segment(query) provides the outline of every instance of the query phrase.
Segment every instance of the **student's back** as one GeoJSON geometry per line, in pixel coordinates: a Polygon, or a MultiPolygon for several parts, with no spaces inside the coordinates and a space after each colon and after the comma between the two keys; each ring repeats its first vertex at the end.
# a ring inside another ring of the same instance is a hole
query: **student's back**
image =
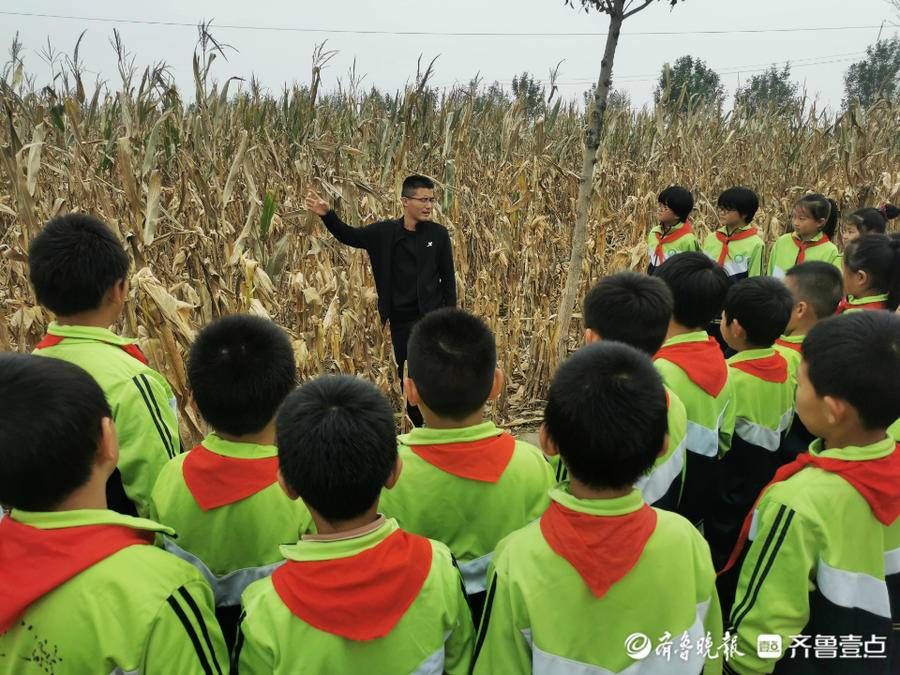
{"type": "Polygon", "coordinates": [[[151,495],[151,508],[154,518],[176,530],[177,537],[163,537],[165,548],[196,566],[212,586],[223,630],[230,644],[234,636],[241,594],[249,583],[271,573],[283,560],[279,545],[293,541],[312,524],[310,514],[301,501],[289,499],[277,483],[278,458],[275,444],[274,418],[280,404],[296,384],[293,350],[285,333],[269,320],[247,315],[232,315],[204,327],[193,344],[187,364],[188,376],[194,400],[205,420],[216,430],[189,452],[170,460],[161,472],[151,495]]]}
{"type": "Polygon", "coordinates": [[[480,601],[486,585],[485,573],[495,546],[504,536],[538,518],[550,501],[546,493],[554,484],[553,472],[539,450],[508,435],[482,416],[486,401],[499,395],[503,376],[496,368],[496,349],[493,335],[481,320],[460,310],[444,309],[427,314],[415,327],[409,341],[407,394],[425,416],[426,426],[401,437],[399,452],[405,468],[395,488],[383,492],[381,507],[384,513],[397,519],[403,529],[445,542],[459,563],[476,617],[480,612],[480,601]]]}
{"type": "Polygon", "coordinates": [[[123,338],[108,330],[121,313],[128,290],[128,258],[121,244],[101,221],[83,214],[71,214],[50,221],[32,242],[29,249],[30,276],[39,302],[57,315],[57,321],[50,324],[47,335],[36,346],[35,355],[66,360],[83,368],[100,384],[112,408],[120,449],[119,465],[107,488],[109,508],[128,514],[147,515],[150,492],[160,471],[166,462],[181,452],[174,395],[166,379],[150,367],[133,339],[123,338]],[[80,256],[72,256],[72,250],[80,251],[80,256]]]}
{"type": "Polygon", "coordinates": [[[720,645],[721,619],[709,551],[699,532],[682,516],[648,506],[632,483],[652,462],[665,440],[665,390],[648,357],[625,345],[606,341],[584,347],[559,367],[551,385],[542,433],[544,450],[562,455],[573,478],[551,491],[552,503],[540,520],[508,536],[499,545],[492,564],[488,595],[476,645],[474,673],[589,672],[619,672],[640,667],[675,673],[715,672],[722,666],[696,649],[688,649],[683,661],[677,654],[680,635],[696,646],[708,636],[713,659],[720,645]],[[669,657],[653,651],[667,634],[676,642],[669,657]]]}
{"type": "Polygon", "coordinates": [[[0,460],[5,466],[0,478],[0,501],[12,509],[0,522],[0,672],[20,674],[137,672],[222,673],[227,666],[224,642],[212,610],[212,592],[196,569],[152,545],[156,534],[173,532],[154,522],[105,510],[105,482],[116,465],[117,447],[109,407],[101,390],[86,372],[68,363],[18,355],[0,355],[0,460]]]}

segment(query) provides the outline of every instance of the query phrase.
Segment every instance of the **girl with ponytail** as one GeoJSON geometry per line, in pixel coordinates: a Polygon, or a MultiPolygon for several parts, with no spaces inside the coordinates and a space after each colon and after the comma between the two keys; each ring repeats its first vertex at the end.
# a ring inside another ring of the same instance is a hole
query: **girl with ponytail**
{"type": "Polygon", "coordinates": [[[870,234],[861,237],[848,245],[845,250],[843,275],[846,297],[839,305],[837,313],[862,310],[883,310],[896,311],[900,302],[900,238],[887,236],[883,234],[870,234]]]}
{"type": "Polygon", "coordinates": [[[782,279],[789,268],[806,261],[817,260],[840,266],[840,253],[832,241],[838,221],[839,210],[835,202],[818,193],[810,193],[799,199],[795,204],[792,215],[793,232],[782,235],[776,242],[770,254],[768,269],[769,275],[782,279]]]}

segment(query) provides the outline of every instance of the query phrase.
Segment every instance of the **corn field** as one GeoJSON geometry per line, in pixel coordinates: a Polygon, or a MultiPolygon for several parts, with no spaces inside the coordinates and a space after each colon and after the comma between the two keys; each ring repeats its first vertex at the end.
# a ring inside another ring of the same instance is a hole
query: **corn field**
{"type": "MultiPolygon", "coordinates": [[[[535,118],[518,103],[491,100],[474,87],[438,92],[429,85],[432,69],[423,67],[406,91],[394,94],[360,90],[357,82],[328,93],[321,92],[321,69],[330,55],[321,48],[314,55],[310,84],[269,96],[254,82],[215,81],[212,67],[217,45],[203,34],[194,57],[194,92],[177,90],[164,64],[135,72],[120,48],[119,82],[92,89],[83,82],[76,52],[46,86],[32,81],[15,58],[2,71],[0,141],[0,350],[29,351],[43,334],[51,316],[37,305],[27,277],[27,246],[46,219],[68,211],[94,212],[119,234],[133,259],[131,291],[119,331],[138,336],[153,366],[165,374],[177,395],[186,447],[202,435],[203,426],[191,404],[183,359],[197,329],[218,316],[243,311],[270,317],[291,333],[301,378],[337,371],[362,374],[399,398],[388,334],[378,320],[374,285],[365,254],[339,245],[301,204],[309,186],[328,197],[345,220],[355,225],[399,215],[399,184],[407,173],[426,173],[438,183],[435,220],[448,226],[453,241],[460,305],[486,319],[495,332],[508,387],[492,411],[499,421],[513,426],[534,423],[552,370],[556,340],[555,310],[564,284],[577,191],[584,113],[575,105],[551,99],[535,118]]],[[[717,224],[715,201],[720,190],[738,184],[755,188],[762,201],[755,223],[771,241],[787,229],[793,200],[810,189],[837,199],[844,209],[899,199],[900,175],[898,164],[900,105],[887,103],[836,115],[807,102],[801,109],[762,114],[609,110],[597,165],[581,294],[601,276],[626,268],[646,268],[645,236],[655,214],[657,192],[672,182],[690,187],[698,203],[693,218],[701,233],[717,224]]],[[[581,335],[577,314],[569,335],[573,348],[581,335]]]]}

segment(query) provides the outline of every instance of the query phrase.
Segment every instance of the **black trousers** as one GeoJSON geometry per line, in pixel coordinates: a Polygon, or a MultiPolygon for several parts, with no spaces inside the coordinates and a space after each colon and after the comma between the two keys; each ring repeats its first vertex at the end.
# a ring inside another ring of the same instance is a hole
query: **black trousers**
{"type": "MultiPolygon", "coordinates": [[[[420,317],[416,317],[412,319],[399,321],[390,320],[390,326],[392,346],[398,369],[398,375],[400,379],[401,391],[403,387],[403,375],[404,367],[407,357],[407,350],[410,334],[413,327],[420,317]]],[[[424,421],[418,407],[412,405],[407,402],[407,413],[415,426],[419,427],[423,426],[424,421]]]]}

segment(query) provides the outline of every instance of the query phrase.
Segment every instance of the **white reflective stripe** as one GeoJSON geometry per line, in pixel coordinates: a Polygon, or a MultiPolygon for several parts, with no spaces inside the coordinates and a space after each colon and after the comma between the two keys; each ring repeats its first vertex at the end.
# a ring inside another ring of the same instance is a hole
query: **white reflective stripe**
{"type": "Polygon", "coordinates": [[[774,266],[771,276],[778,279],[783,279],[786,275],[786,271],[777,266],[774,266]]]}
{"type": "Polygon", "coordinates": [[[748,541],[754,541],[756,537],[758,530],[758,509],[754,509],[749,530],[748,541]]]}
{"type": "Polygon", "coordinates": [[[900,548],[891,550],[885,552],[884,556],[885,560],[884,564],[885,566],[885,576],[889,575],[900,574],[900,548]]]}
{"type": "Polygon", "coordinates": [[[459,567],[462,575],[467,595],[472,595],[486,590],[486,578],[487,570],[492,558],[493,552],[473,560],[465,562],[458,562],[459,567]]]}
{"type": "Polygon", "coordinates": [[[140,670],[129,671],[125,671],[120,668],[117,668],[111,671],[110,670],[110,675],[140,675],[140,670]]]}
{"type": "Polygon", "coordinates": [[[888,619],[892,618],[886,581],[864,573],[847,571],[832,567],[820,559],[818,564],[817,577],[817,588],[830,601],[839,606],[851,609],[857,608],[888,619]]]}
{"type": "MultiPolygon", "coordinates": [[[[677,649],[677,642],[673,647],[673,653],[667,657],[652,650],[646,658],[636,661],[622,671],[613,671],[594,665],[581,662],[546,652],[534,645],[530,628],[521,631],[532,651],[532,674],[537,675],[696,675],[703,669],[705,661],[695,648],[691,650],[687,661],[673,654],[677,649]]],[[[687,630],[691,645],[696,645],[706,634],[704,623],[710,604],[709,600],[697,604],[694,624],[687,630]]],[[[651,641],[658,640],[658,636],[650,636],[651,641]]]]}
{"type": "MultiPolygon", "coordinates": [[[[651,265],[656,266],[661,265],[664,260],[660,261],[656,255],[656,247],[654,246],[652,247],[648,247],[649,255],[649,261],[651,265]]],[[[665,259],[665,251],[663,256],[665,259]]]]}
{"type": "Polygon", "coordinates": [[[681,473],[684,465],[685,441],[683,440],[669,458],[661,465],[652,469],[651,473],[640,477],[634,484],[642,493],[645,501],[651,505],[660,499],[667,493],[673,482],[681,473]]]}
{"type": "Polygon", "coordinates": [[[444,670],[445,652],[443,644],[440,649],[433,653],[414,670],[410,675],[442,675],[444,670]]]}
{"type": "Polygon", "coordinates": [[[163,537],[164,549],[191,564],[200,571],[212,588],[217,606],[232,606],[239,605],[242,592],[251,583],[257,580],[268,576],[285,562],[284,560],[268,565],[241,569],[222,576],[216,576],[202,560],[181,548],[169,537],[163,537]]]}
{"type": "Polygon", "coordinates": [[[745,419],[737,419],[735,425],[735,434],[747,442],[773,452],[779,449],[781,441],[781,433],[790,427],[794,414],[794,409],[789,409],[780,418],[777,429],[773,430],[745,419]]]}
{"type": "Polygon", "coordinates": [[[719,450],[718,434],[717,430],[707,428],[689,420],[687,424],[686,441],[687,449],[693,453],[708,457],[717,457],[719,450]]]}
{"type": "Polygon", "coordinates": [[[749,265],[750,261],[749,257],[742,257],[740,261],[728,260],[727,259],[723,267],[729,276],[746,273],[749,271],[749,265]]]}

